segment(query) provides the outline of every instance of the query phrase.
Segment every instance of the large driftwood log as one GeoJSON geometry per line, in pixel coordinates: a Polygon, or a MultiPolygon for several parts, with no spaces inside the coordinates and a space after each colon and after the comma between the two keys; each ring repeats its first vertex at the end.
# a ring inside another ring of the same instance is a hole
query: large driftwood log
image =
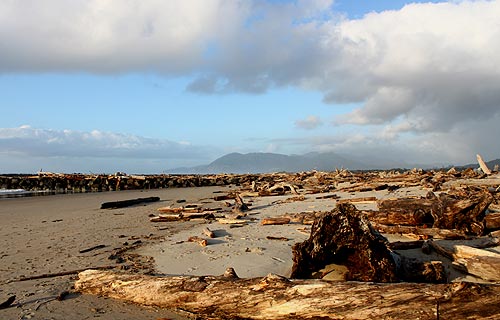
{"type": "Polygon", "coordinates": [[[484,226],[483,221],[486,209],[494,199],[488,191],[481,191],[462,194],[440,194],[439,197],[431,192],[424,198],[418,199],[411,198],[395,199],[390,199],[379,201],[379,212],[367,212],[370,221],[388,225],[427,226],[431,226],[435,228],[463,230],[466,234],[478,235],[482,235],[484,231],[484,226]]]}
{"type": "Polygon", "coordinates": [[[388,247],[388,241],[373,228],[368,220],[351,204],[339,204],[332,212],[328,212],[316,218],[313,224],[309,239],[293,246],[293,264],[291,278],[312,278],[314,273],[331,264],[337,264],[344,265],[348,270],[345,276],[346,280],[386,282],[394,282],[400,280],[419,282],[431,282],[440,283],[448,281],[442,262],[423,262],[398,256],[390,251],[388,247]]]}
{"type": "Polygon", "coordinates": [[[79,274],[79,279],[75,284],[75,289],[80,292],[114,298],[144,305],[189,311],[207,319],[365,319],[464,319],[491,319],[500,313],[500,286],[463,283],[443,284],[437,285],[408,283],[384,284],[349,282],[330,282],[318,280],[289,280],[272,274],[264,278],[246,279],[238,279],[234,276],[220,277],[158,277],[124,274],[106,271],[89,270],[79,274]]]}
{"type": "Polygon", "coordinates": [[[479,154],[476,155],[478,163],[481,169],[485,174],[490,175],[492,173],[491,171],[486,164],[482,158],[479,154]]]}
{"type": "Polygon", "coordinates": [[[429,242],[435,251],[453,260],[454,262],[453,266],[461,271],[465,272],[489,281],[500,282],[500,254],[490,251],[465,245],[447,245],[440,242],[429,242]]]}
{"type": "Polygon", "coordinates": [[[396,271],[397,267],[391,253],[386,244],[387,240],[375,230],[364,216],[351,204],[339,204],[335,209],[316,218],[312,226],[310,238],[293,246],[293,264],[291,278],[310,278],[313,273],[332,263],[345,265],[349,270],[346,276],[347,280],[390,282],[397,281],[396,271]]]}
{"type": "Polygon", "coordinates": [[[122,208],[131,206],[144,203],[147,203],[160,201],[160,197],[148,197],[146,198],[139,198],[135,199],[118,201],[110,202],[106,202],[101,204],[101,209],[109,209],[122,208]]]}

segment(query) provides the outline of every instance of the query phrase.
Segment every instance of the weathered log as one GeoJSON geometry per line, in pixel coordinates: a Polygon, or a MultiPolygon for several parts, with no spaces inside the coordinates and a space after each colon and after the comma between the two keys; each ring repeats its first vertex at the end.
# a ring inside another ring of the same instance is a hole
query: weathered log
{"type": "Polygon", "coordinates": [[[261,225],[280,225],[289,224],[291,220],[289,219],[291,218],[281,217],[277,217],[273,218],[265,218],[261,220],[261,225]]]}
{"type": "Polygon", "coordinates": [[[199,245],[204,247],[208,245],[208,241],[205,239],[201,238],[197,236],[192,236],[188,238],[188,242],[192,242],[200,244],[199,245]]]}
{"type": "Polygon", "coordinates": [[[482,158],[479,154],[476,155],[478,163],[481,169],[485,174],[490,175],[491,175],[491,171],[486,164],[482,158]]]}
{"type": "Polygon", "coordinates": [[[235,205],[233,209],[233,212],[244,212],[249,210],[249,208],[247,204],[245,203],[244,202],[242,198],[239,194],[236,194],[235,199],[236,204],[235,205]]]}
{"type": "Polygon", "coordinates": [[[433,227],[437,228],[454,229],[462,230],[467,234],[478,235],[482,235],[484,231],[484,225],[482,221],[484,218],[486,209],[493,200],[492,195],[488,192],[484,191],[478,193],[470,194],[465,198],[457,198],[451,195],[445,194],[440,194],[439,198],[442,211],[440,211],[440,216],[435,221],[433,227]]]}
{"type": "Polygon", "coordinates": [[[366,218],[351,204],[339,204],[333,211],[325,213],[316,218],[312,226],[310,238],[302,243],[298,243],[293,246],[293,264],[291,278],[310,278],[313,272],[317,271],[332,263],[345,265],[349,270],[346,276],[347,280],[386,282],[393,282],[398,280],[396,264],[390,251],[386,245],[387,240],[374,230],[366,218]]]}
{"type": "Polygon", "coordinates": [[[4,309],[10,307],[17,297],[14,295],[11,296],[10,296],[4,301],[0,303],[0,309],[4,309]]]}
{"type": "Polygon", "coordinates": [[[413,241],[398,241],[389,243],[388,246],[391,250],[407,250],[412,249],[421,248],[424,243],[424,240],[417,240],[413,241]]]}
{"type": "Polygon", "coordinates": [[[500,229],[500,212],[496,213],[490,213],[485,215],[484,220],[484,225],[486,229],[491,230],[496,230],[500,229]]]}
{"type": "Polygon", "coordinates": [[[161,207],[163,208],[159,208],[156,210],[162,213],[184,213],[182,214],[191,213],[199,213],[203,211],[203,209],[202,208],[194,207],[196,208],[189,207],[191,208],[181,207],[176,208],[168,207],[161,207]]]}
{"type": "Polygon", "coordinates": [[[440,194],[438,198],[434,193],[430,192],[425,198],[416,199],[412,198],[394,199],[383,200],[378,203],[379,209],[379,213],[373,212],[367,212],[371,221],[390,225],[429,226],[436,228],[462,230],[467,234],[478,235],[482,235],[484,230],[484,225],[482,221],[484,219],[485,211],[493,200],[492,196],[489,192],[483,191],[481,192],[469,193],[462,195],[440,194]]]}
{"type": "Polygon", "coordinates": [[[210,238],[215,238],[215,233],[212,231],[207,227],[203,229],[203,233],[210,238]]]}
{"type": "Polygon", "coordinates": [[[145,198],[140,198],[128,200],[110,202],[106,202],[101,204],[101,209],[109,209],[122,208],[131,206],[143,203],[147,203],[160,201],[160,197],[149,197],[145,198]]]}
{"type": "Polygon", "coordinates": [[[451,240],[464,239],[471,238],[468,236],[463,232],[459,230],[453,229],[426,228],[413,227],[409,226],[390,226],[382,224],[376,223],[372,223],[373,227],[377,230],[382,233],[397,234],[413,234],[421,236],[425,238],[442,239],[451,240]]]}
{"type": "Polygon", "coordinates": [[[500,282],[500,254],[466,245],[451,245],[447,246],[436,242],[431,242],[431,246],[437,252],[453,260],[454,262],[453,266],[460,270],[486,280],[500,282]]]}
{"type": "Polygon", "coordinates": [[[80,250],[79,249],[79,253],[84,253],[99,249],[105,248],[107,246],[103,244],[99,244],[101,245],[98,245],[88,248],[80,250]]]}
{"type": "Polygon", "coordinates": [[[440,318],[451,319],[491,319],[500,313],[498,298],[500,294],[500,286],[465,283],[441,284],[426,284],[406,283],[384,284],[349,282],[332,282],[317,280],[290,280],[272,274],[264,278],[240,279],[234,277],[158,277],[89,270],[79,274],[79,279],[75,284],[75,289],[79,292],[113,298],[143,305],[174,309],[182,309],[205,318],[234,319],[418,319],[424,320],[440,318]]]}
{"type": "Polygon", "coordinates": [[[377,202],[377,198],[375,197],[359,197],[361,198],[342,199],[337,201],[338,204],[347,203],[354,203],[358,204],[371,203],[375,203],[377,202]]]}

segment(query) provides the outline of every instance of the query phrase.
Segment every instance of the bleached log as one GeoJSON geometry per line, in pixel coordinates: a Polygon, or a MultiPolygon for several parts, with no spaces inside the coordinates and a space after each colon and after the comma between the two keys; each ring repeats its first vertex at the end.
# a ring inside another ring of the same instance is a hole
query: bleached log
{"type": "Polygon", "coordinates": [[[281,217],[278,217],[274,218],[265,218],[261,220],[261,225],[280,225],[289,224],[291,220],[290,219],[290,218],[281,217]]]}
{"type": "Polygon", "coordinates": [[[375,197],[362,197],[360,198],[342,199],[337,201],[338,204],[344,203],[363,204],[377,203],[377,198],[375,197]]]}
{"type": "Polygon", "coordinates": [[[208,228],[204,228],[203,231],[204,234],[210,238],[215,238],[215,235],[213,231],[212,231],[208,228]]]}
{"type": "Polygon", "coordinates": [[[429,284],[403,283],[385,284],[350,282],[332,282],[317,280],[291,280],[275,275],[270,275],[264,278],[240,279],[233,277],[157,277],[116,273],[116,272],[89,270],[79,274],[79,279],[75,284],[75,290],[82,293],[114,298],[143,305],[172,309],[182,309],[205,318],[232,319],[310,319],[315,318],[346,319],[435,319],[440,317],[448,319],[461,319],[465,318],[484,319],[500,314],[500,305],[498,301],[500,290],[499,286],[464,283],[442,284],[435,285],[429,284]]]}
{"type": "Polygon", "coordinates": [[[482,158],[479,154],[476,155],[478,163],[481,169],[485,174],[489,175],[491,174],[491,170],[488,168],[486,164],[482,158]]]}
{"type": "Polygon", "coordinates": [[[453,260],[454,262],[453,266],[460,270],[488,281],[500,282],[500,254],[494,252],[465,245],[453,245],[448,247],[435,242],[431,242],[431,246],[439,253],[453,260]]]}
{"type": "Polygon", "coordinates": [[[466,235],[461,231],[454,229],[425,228],[414,227],[408,226],[391,226],[373,222],[371,222],[373,226],[377,230],[382,233],[397,234],[413,234],[431,238],[436,239],[447,239],[451,240],[460,239],[465,239],[470,237],[466,235]]]}

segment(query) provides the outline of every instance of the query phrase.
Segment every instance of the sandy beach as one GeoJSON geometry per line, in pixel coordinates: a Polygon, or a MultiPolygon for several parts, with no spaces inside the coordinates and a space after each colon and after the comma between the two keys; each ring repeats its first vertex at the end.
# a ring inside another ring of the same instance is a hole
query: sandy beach
{"type": "Polygon", "coordinates": [[[191,202],[196,202],[203,198],[213,197],[213,192],[227,189],[223,187],[204,187],[204,188],[170,189],[79,194],[73,194],[5,199],[0,199],[0,219],[1,223],[0,236],[0,299],[5,300],[8,296],[16,295],[15,306],[0,311],[0,319],[155,319],[161,318],[183,319],[166,310],[147,309],[116,301],[83,295],[70,295],[63,301],[53,301],[62,292],[70,290],[76,275],[26,281],[11,281],[24,276],[30,276],[112,265],[121,265],[107,258],[115,249],[124,247],[125,243],[131,244],[138,241],[154,243],[183,229],[189,228],[198,222],[185,222],[178,224],[163,224],[161,230],[149,222],[148,214],[155,213],[157,207],[168,205],[182,199],[191,202]],[[113,210],[101,210],[100,206],[103,202],[123,200],[151,196],[161,197],[161,202],[113,210]],[[85,253],[78,251],[104,244],[105,247],[85,253]]]}
{"type": "MultiPolygon", "coordinates": [[[[311,226],[293,222],[283,225],[261,225],[264,219],[296,214],[330,211],[336,206],[337,201],[356,198],[380,199],[423,196],[428,190],[420,186],[403,187],[392,191],[385,190],[360,192],[343,191],[309,194],[303,190],[299,201],[290,194],[243,198],[250,208],[243,216],[244,225],[225,224],[215,219],[193,219],[189,221],[151,222],[150,217],[158,215],[158,208],[194,205],[209,209],[225,207],[235,201],[214,200],[214,196],[228,193],[240,189],[234,186],[111,192],[0,199],[0,217],[2,224],[0,235],[0,300],[16,295],[14,306],[0,311],[0,319],[184,319],[196,316],[180,310],[171,311],[131,304],[95,296],[70,293],[77,274],[22,281],[18,281],[25,277],[68,272],[90,268],[128,269],[135,273],[188,276],[220,275],[231,266],[241,278],[263,277],[270,273],[289,277],[292,265],[292,245],[308,239],[311,226]],[[101,203],[146,197],[159,197],[161,201],[117,209],[100,209],[101,203]],[[206,227],[214,233],[214,238],[208,238],[206,247],[187,240],[192,236],[203,237],[206,227]],[[62,292],[70,292],[61,302],[56,299],[62,292]],[[116,259],[116,253],[121,250],[127,254],[116,259]]],[[[445,261],[450,280],[480,280],[460,273],[451,267],[451,261],[445,261]]],[[[444,260],[434,253],[425,256],[419,248],[405,251],[405,253],[427,261],[444,260]]],[[[358,210],[377,210],[377,201],[356,201],[358,210]]],[[[415,239],[402,235],[389,235],[389,241],[407,241],[415,239]]],[[[342,279],[343,268],[331,273],[331,280],[342,279]]]]}

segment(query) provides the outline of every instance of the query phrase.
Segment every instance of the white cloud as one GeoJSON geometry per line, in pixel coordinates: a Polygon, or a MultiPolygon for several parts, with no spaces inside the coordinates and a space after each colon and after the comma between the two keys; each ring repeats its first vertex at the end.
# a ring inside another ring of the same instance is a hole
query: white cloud
{"type": "Polygon", "coordinates": [[[308,116],[307,118],[300,120],[295,121],[295,126],[298,128],[307,130],[311,130],[316,128],[322,125],[323,123],[319,117],[315,116],[308,116]]]}
{"type": "MultiPolygon", "coordinates": [[[[415,143],[414,147],[450,142],[452,135],[469,129],[482,138],[484,147],[490,150],[498,144],[494,136],[489,135],[490,119],[498,119],[500,110],[500,1],[477,0],[411,4],[399,10],[368,14],[361,19],[349,20],[331,11],[332,1],[324,0],[271,3],[265,1],[223,0],[195,0],[173,1],[147,0],[94,0],[86,1],[44,0],[34,1],[0,1],[0,73],[15,72],[93,72],[97,73],[149,71],[171,76],[182,74],[195,77],[188,89],[205,93],[247,92],[260,93],[274,87],[296,86],[322,92],[327,103],[356,103],[360,106],[352,112],[338,116],[335,123],[373,126],[372,135],[386,142],[415,143]],[[413,140],[402,140],[406,134],[417,134],[413,140]]],[[[463,141],[451,144],[458,150],[469,150],[463,141]]],[[[121,152],[138,142],[131,138],[122,147],[121,152]]]]}
{"type": "MultiPolygon", "coordinates": [[[[130,167],[131,170],[149,170],[149,172],[160,172],[165,169],[183,165],[204,163],[213,159],[217,150],[213,148],[193,146],[187,143],[178,143],[162,139],[155,139],[126,134],[98,131],[84,132],[80,131],[39,129],[26,126],[15,128],[0,128],[0,161],[3,172],[8,165],[17,164],[20,159],[43,159],[47,163],[60,162],[56,159],[64,158],[70,163],[80,164],[81,168],[77,166],[72,170],[81,170],[86,167],[90,168],[94,171],[107,170],[115,171],[117,167],[133,163],[130,167]],[[155,167],[148,167],[147,162],[154,163],[155,167]]],[[[37,162],[32,160],[32,164],[37,162]]]]}

